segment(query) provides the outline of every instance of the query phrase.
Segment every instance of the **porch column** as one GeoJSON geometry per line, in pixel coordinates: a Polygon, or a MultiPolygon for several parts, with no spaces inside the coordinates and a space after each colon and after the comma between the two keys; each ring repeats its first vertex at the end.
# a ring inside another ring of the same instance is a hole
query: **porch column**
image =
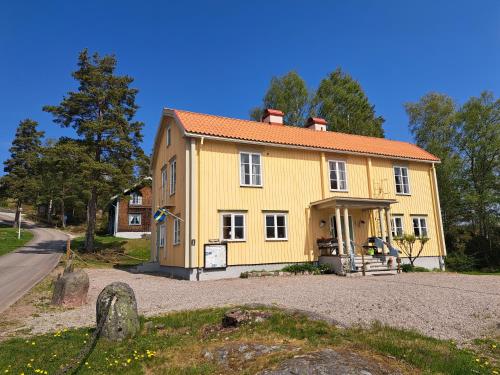
{"type": "Polygon", "coordinates": [[[389,206],[386,210],[386,220],[388,231],[388,244],[392,246],[393,239],[392,232],[392,224],[391,217],[390,208],[389,206]]]}
{"type": "Polygon", "coordinates": [[[335,211],[336,227],[337,235],[338,249],[339,255],[343,255],[344,253],[344,249],[342,236],[341,219],[340,208],[336,206],[335,211]]]}
{"type": "Polygon", "coordinates": [[[346,247],[345,245],[345,250],[347,254],[350,254],[351,250],[350,237],[349,218],[348,215],[348,209],[346,206],[343,210],[344,218],[344,232],[346,237],[345,241],[346,247]]]}
{"type": "MultiPolygon", "coordinates": [[[[385,209],[381,208],[379,208],[379,214],[380,230],[382,241],[385,241],[386,236],[385,225],[384,223],[386,215],[385,214],[385,209]]],[[[385,254],[385,245],[383,245],[382,248],[382,253],[385,254]]]]}

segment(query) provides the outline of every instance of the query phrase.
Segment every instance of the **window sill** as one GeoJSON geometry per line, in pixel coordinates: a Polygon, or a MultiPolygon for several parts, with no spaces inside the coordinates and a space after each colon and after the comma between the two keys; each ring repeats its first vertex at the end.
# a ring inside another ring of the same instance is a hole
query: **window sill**
{"type": "Polygon", "coordinates": [[[240,187],[251,188],[263,188],[263,185],[246,185],[240,184],[240,187]]]}
{"type": "Polygon", "coordinates": [[[275,238],[277,239],[270,238],[266,238],[265,241],[274,242],[284,242],[288,241],[288,238],[275,238]]]}
{"type": "Polygon", "coordinates": [[[396,193],[396,195],[401,196],[411,196],[411,193],[396,193]]]}
{"type": "Polygon", "coordinates": [[[330,192],[339,192],[346,193],[350,192],[348,190],[336,189],[330,189],[330,192]]]}
{"type": "Polygon", "coordinates": [[[224,239],[220,242],[246,242],[246,239],[224,239]]]}

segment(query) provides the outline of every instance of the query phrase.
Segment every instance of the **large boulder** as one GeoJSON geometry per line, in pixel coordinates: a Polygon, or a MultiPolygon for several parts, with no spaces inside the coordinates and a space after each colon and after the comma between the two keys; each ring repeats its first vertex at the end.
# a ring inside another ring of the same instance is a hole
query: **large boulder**
{"type": "Polygon", "coordinates": [[[64,271],[63,275],[58,277],[54,284],[54,289],[52,299],[52,304],[67,307],[76,307],[85,304],[89,287],[89,279],[87,274],[82,269],[74,271],[68,269],[64,271]]]}
{"type": "Polygon", "coordinates": [[[127,338],[133,337],[139,333],[140,326],[137,309],[137,303],[133,289],[128,284],[121,282],[113,282],[105,287],[101,292],[98,297],[96,305],[96,312],[97,326],[103,324],[101,332],[101,336],[113,341],[120,341],[127,338]]]}

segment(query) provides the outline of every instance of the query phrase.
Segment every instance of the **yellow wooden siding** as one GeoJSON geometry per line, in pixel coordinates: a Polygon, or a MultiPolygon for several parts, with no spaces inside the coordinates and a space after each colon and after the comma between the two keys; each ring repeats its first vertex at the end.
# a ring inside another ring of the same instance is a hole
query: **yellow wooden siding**
{"type": "MultiPolygon", "coordinates": [[[[221,223],[220,214],[225,211],[246,211],[246,242],[228,242],[228,265],[310,261],[317,259],[316,238],[329,236],[329,218],[335,211],[308,209],[310,203],[330,196],[369,197],[368,165],[367,158],[360,156],[325,153],[323,159],[325,164],[330,160],[345,160],[347,167],[348,192],[331,192],[329,186],[328,164],[324,167],[322,187],[322,153],[289,149],[204,140],[203,145],[198,141],[198,190],[199,218],[198,255],[199,265],[203,266],[203,244],[220,239],[221,223]],[[240,187],[239,151],[259,152],[262,157],[262,175],[263,187],[240,187]],[[265,241],[264,211],[288,211],[288,241],[265,241]],[[320,229],[322,219],[327,224],[320,229]]],[[[408,163],[412,196],[395,195],[393,161],[372,158],[372,173],[373,198],[393,198],[399,201],[392,206],[392,213],[404,213],[405,231],[412,232],[411,214],[426,215],[430,240],[423,255],[439,255],[429,177],[430,164],[421,163],[408,163]]],[[[370,234],[379,234],[378,216],[375,212],[372,216],[375,221],[370,229],[370,210],[350,210],[356,242],[362,244],[370,234]]]]}
{"type": "MultiPolygon", "coordinates": [[[[392,215],[402,214],[404,217],[404,232],[413,234],[412,216],[423,216],[427,217],[428,235],[430,239],[424,248],[422,256],[440,256],[440,235],[435,216],[432,195],[433,193],[431,175],[430,177],[431,165],[426,163],[392,161],[387,159],[372,159],[372,167],[373,185],[375,190],[374,198],[396,199],[398,202],[390,206],[392,215]],[[395,165],[408,167],[410,190],[410,195],[406,195],[396,194],[393,168],[395,165]]],[[[374,235],[380,235],[378,216],[375,214],[375,231],[374,235]]]]}
{"type": "MultiPolygon", "coordinates": [[[[153,212],[166,205],[171,212],[185,219],[185,178],[186,160],[185,153],[186,141],[177,125],[170,119],[165,117],[162,121],[157,146],[155,162],[152,167],[153,175],[153,212]],[[174,156],[176,160],[176,189],[175,194],[170,195],[170,162],[174,156]],[[164,195],[161,185],[161,171],[165,165],[167,169],[167,186],[164,195]],[[171,145],[167,148],[166,139],[166,128],[170,125],[171,133],[171,145]]],[[[165,247],[160,250],[160,264],[164,265],[181,267],[185,267],[184,248],[184,244],[185,222],[181,222],[180,232],[181,230],[180,244],[173,246],[173,221],[172,217],[168,217],[166,221],[166,234],[165,247]]],[[[152,253],[156,252],[157,225],[153,218],[151,229],[151,233],[152,253]]]]}

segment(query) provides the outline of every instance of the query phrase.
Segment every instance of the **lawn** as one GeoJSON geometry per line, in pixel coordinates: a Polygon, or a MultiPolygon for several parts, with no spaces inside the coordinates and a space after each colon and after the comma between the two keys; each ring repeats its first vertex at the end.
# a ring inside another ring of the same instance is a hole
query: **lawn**
{"type": "Polygon", "coordinates": [[[148,261],[150,256],[150,239],[129,239],[110,236],[95,236],[95,253],[87,253],[83,251],[85,239],[84,237],[78,237],[71,241],[71,247],[76,253],[75,265],[79,267],[91,267],[95,268],[110,267],[125,267],[137,265],[148,261]]]}
{"type": "Polygon", "coordinates": [[[22,246],[33,238],[33,235],[30,231],[22,229],[21,232],[21,237],[22,238],[18,239],[18,229],[10,226],[0,225],[0,256],[10,252],[22,246]]]}
{"type": "MultiPolygon", "coordinates": [[[[459,349],[452,341],[443,341],[423,336],[415,332],[401,330],[375,325],[370,329],[340,329],[321,321],[313,321],[300,314],[292,314],[276,309],[271,309],[272,315],[269,319],[235,329],[221,329],[219,323],[226,309],[220,308],[175,313],[147,319],[153,323],[154,329],[133,339],[118,343],[111,343],[101,339],[89,357],[83,360],[78,374],[103,374],[107,373],[134,374],[140,373],[165,374],[252,374],[276,364],[283,359],[326,348],[331,348],[340,352],[354,352],[392,369],[408,374],[421,373],[464,374],[497,374],[500,345],[496,341],[482,340],[472,349],[459,349]],[[224,364],[205,354],[208,349],[212,353],[221,348],[244,345],[276,345],[281,349],[250,359],[232,354],[224,364]]],[[[91,329],[61,330],[60,332],[28,338],[15,338],[0,344],[0,373],[51,374],[72,361],[93,333],[91,329]]]]}

